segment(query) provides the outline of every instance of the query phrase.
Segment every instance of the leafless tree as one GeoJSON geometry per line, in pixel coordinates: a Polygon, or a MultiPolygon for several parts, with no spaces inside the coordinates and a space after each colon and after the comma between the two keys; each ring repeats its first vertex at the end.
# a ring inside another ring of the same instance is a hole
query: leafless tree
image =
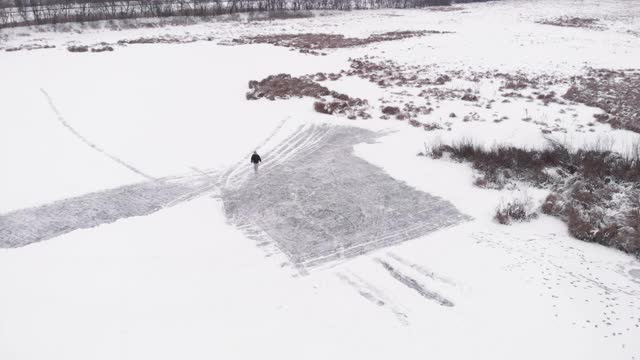
{"type": "MultiPolygon", "coordinates": [[[[51,24],[67,22],[78,22],[146,17],[189,16],[211,16],[246,12],[261,11],[273,12],[273,16],[286,17],[285,11],[338,10],[389,8],[411,8],[450,4],[452,0],[3,0],[10,3],[4,3],[0,0],[0,28],[28,25],[51,24]]],[[[456,0],[462,2],[483,0],[456,0]]]]}

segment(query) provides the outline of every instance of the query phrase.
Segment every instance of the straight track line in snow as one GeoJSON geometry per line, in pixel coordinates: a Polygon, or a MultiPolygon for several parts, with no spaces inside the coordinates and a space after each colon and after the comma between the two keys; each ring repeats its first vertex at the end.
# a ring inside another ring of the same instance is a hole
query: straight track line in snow
{"type": "Polygon", "coordinates": [[[347,274],[339,272],[335,275],[354,289],[364,298],[375,305],[388,308],[402,325],[409,325],[408,316],[387,296],[378,289],[354,273],[347,274]]]}
{"type": "Polygon", "coordinates": [[[48,92],[42,88],[40,90],[47,100],[48,104],[56,115],[58,121],[66,128],[76,137],[85,144],[96,151],[100,153],[131,171],[149,180],[156,180],[156,178],[145,173],[112,154],[109,153],[105,150],[89,140],[81,134],[66,121],[57,108],[48,92]]]}

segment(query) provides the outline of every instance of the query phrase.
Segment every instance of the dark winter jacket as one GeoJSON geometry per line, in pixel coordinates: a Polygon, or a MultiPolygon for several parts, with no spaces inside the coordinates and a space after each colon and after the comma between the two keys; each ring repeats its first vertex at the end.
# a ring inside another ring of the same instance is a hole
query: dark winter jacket
{"type": "Polygon", "coordinates": [[[251,157],[251,163],[255,163],[254,164],[258,163],[262,161],[260,156],[259,155],[254,153],[251,157]]]}

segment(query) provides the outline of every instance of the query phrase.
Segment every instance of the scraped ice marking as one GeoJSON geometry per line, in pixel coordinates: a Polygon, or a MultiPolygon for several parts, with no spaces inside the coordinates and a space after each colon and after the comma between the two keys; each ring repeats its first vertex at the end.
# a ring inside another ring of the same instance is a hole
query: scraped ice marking
{"type": "Polygon", "coordinates": [[[369,301],[381,307],[388,308],[400,323],[404,325],[409,325],[407,313],[389,297],[372,284],[353,272],[349,271],[349,274],[339,273],[336,274],[339,278],[353,288],[362,296],[369,301]]]}
{"type": "Polygon", "coordinates": [[[298,266],[307,268],[364,254],[369,251],[419,237],[434,230],[468,220],[467,216],[460,213],[448,202],[418,191],[390,177],[379,168],[353,155],[352,148],[354,144],[374,140],[378,134],[363,129],[322,125],[306,125],[299,128],[265,156],[265,160],[257,176],[247,176],[248,166],[234,174],[233,186],[221,190],[227,217],[238,226],[248,222],[259,227],[278,243],[278,247],[298,266]]]}

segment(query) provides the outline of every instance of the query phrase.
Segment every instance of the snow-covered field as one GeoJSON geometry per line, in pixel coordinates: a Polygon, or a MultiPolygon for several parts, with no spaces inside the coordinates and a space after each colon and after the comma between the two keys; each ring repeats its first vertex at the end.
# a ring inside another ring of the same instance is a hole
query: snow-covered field
{"type": "MultiPolygon", "coordinates": [[[[468,138],[481,144],[509,143],[525,147],[543,147],[548,136],[575,147],[605,142],[618,152],[627,152],[640,135],[592,120],[599,109],[571,103],[548,103],[524,97],[489,103],[444,99],[429,104],[434,110],[416,117],[423,124],[438,124],[441,129],[428,132],[394,119],[380,120],[380,106],[425,101],[412,86],[381,87],[355,75],[321,83],[332,90],[368,100],[372,119],[356,120],[314,112],[312,98],[247,100],[248,82],[283,72],[296,76],[349,69],[351,57],[390,60],[404,66],[431,66],[435,72],[498,72],[561,77],[584,74],[587,68],[640,69],[640,1],[554,1],[515,0],[456,6],[456,11],[392,10],[317,13],[314,18],[251,22],[219,20],[188,25],[137,28],[67,25],[64,32],[17,28],[0,32],[0,49],[57,46],[53,48],[0,52],[0,272],[0,359],[327,359],[469,359],[640,359],[640,261],[622,252],[573,239],[561,221],[542,215],[532,222],[505,226],[493,222],[493,212],[502,201],[526,194],[539,204],[548,193],[524,185],[501,191],[474,187],[474,171],[466,164],[415,156],[427,144],[468,138]],[[232,40],[247,36],[286,33],[329,33],[355,37],[405,30],[432,30],[452,32],[329,50],[322,57],[268,44],[233,45],[232,40]],[[559,27],[536,22],[562,16],[599,18],[599,29],[559,27]],[[264,156],[263,174],[254,177],[247,158],[255,148],[264,156]],[[113,52],[67,52],[68,45],[101,46],[102,42],[115,47],[113,52]],[[171,43],[117,45],[120,40],[167,38],[171,43]],[[332,129],[334,137],[299,136],[309,129],[332,129]],[[368,238],[394,240],[367,247],[368,238]],[[408,201],[385,198],[387,191],[408,201]],[[303,266],[306,259],[320,259],[311,266],[303,266]]],[[[476,83],[460,78],[441,86],[445,89],[470,91],[483,99],[501,99],[499,84],[489,77],[476,83]]]]}

